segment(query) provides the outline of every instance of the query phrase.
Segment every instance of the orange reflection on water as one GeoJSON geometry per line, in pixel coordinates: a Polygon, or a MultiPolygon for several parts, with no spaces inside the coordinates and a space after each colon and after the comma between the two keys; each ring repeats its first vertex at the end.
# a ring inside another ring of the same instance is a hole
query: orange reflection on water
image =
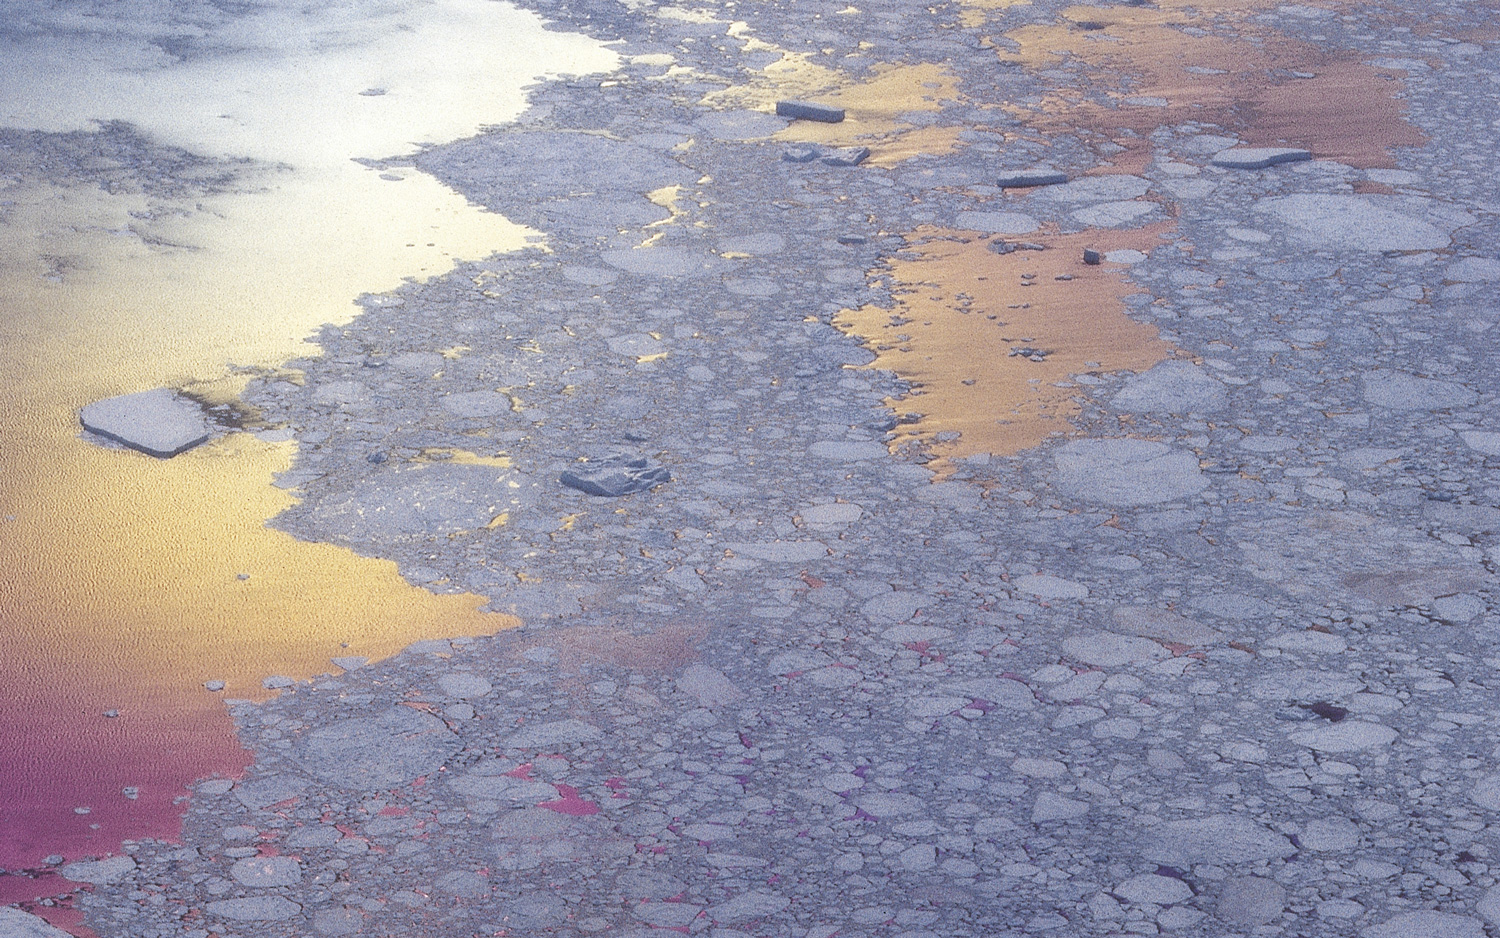
{"type": "Polygon", "coordinates": [[[1427,138],[1405,119],[1405,109],[1397,95],[1403,90],[1402,71],[1365,64],[1358,55],[1293,39],[1249,18],[1277,5],[1269,0],[1164,0],[1150,7],[1076,6],[1068,8],[1058,24],[1024,26],[1005,35],[1020,46],[1019,52],[1001,51],[1001,58],[1041,69],[1078,61],[1090,67],[1089,81],[1102,83],[1112,100],[1108,106],[1075,93],[1051,95],[1041,106],[1042,116],[1020,109],[1028,122],[1043,129],[1090,126],[1131,149],[1144,149],[1144,141],[1119,131],[1145,135],[1159,126],[1191,121],[1221,125],[1257,145],[1290,144],[1310,149],[1316,157],[1335,159],[1360,167],[1393,167],[1392,147],[1421,145],[1427,138]]]}
{"type": "MultiPolygon", "coordinates": [[[[154,387],[184,388],[221,403],[246,370],[268,371],[313,351],[301,340],[323,324],[348,322],[359,312],[353,298],[448,272],[456,262],[523,247],[529,233],[415,170],[367,165],[513,119],[526,105],[524,88],[539,75],[612,69],[617,57],[592,40],[549,30],[535,15],[486,0],[398,0],[359,8],[273,0],[227,11],[211,23],[168,4],[149,22],[121,5],[22,5],[0,77],[0,114],[8,127],[74,135],[102,176],[72,176],[21,148],[5,164],[0,241],[0,659],[5,669],[0,715],[0,868],[25,871],[53,853],[69,859],[117,852],[125,837],[176,837],[186,786],[199,776],[236,772],[246,764],[224,704],[201,683],[223,679],[227,696],[260,697],[267,674],[301,678],[326,671],[333,655],[380,657],[422,638],[490,633],[517,620],[479,612],[482,596],[433,594],[404,583],[394,564],[295,539],[264,524],[292,502],[271,480],[291,466],[292,448],[239,433],[164,462],[79,438],[78,409],[98,399],[154,387]],[[179,58],[164,49],[180,35],[200,40],[199,53],[179,58]],[[167,159],[114,158],[138,150],[167,159]],[[173,160],[195,169],[179,178],[173,160]]],[[[0,876],[0,902],[73,888],[58,877],[0,876]]],[[[502,469],[503,457],[454,449],[426,455],[502,469]]]]}
{"type": "Polygon", "coordinates": [[[892,370],[915,386],[909,395],[888,402],[899,415],[921,417],[898,428],[894,447],[917,442],[944,459],[985,453],[1008,454],[1039,444],[1052,434],[1069,431],[1068,418],[1078,413],[1072,374],[1125,370],[1141,371],[1173,355],[1173,347],[1158,337],[1156,328],[1132,320],[1124,313],[1123,297],[1139,291],[1123,280],[1121,264],[1084,265],[1083,249],[1150,251],[1172,223],[1166,222],[1131,231],[1099,230],[1067,235],[1034,236],[1047,250],[1018,250],[1003,255],[990,250],[991,240],[969,232],[924,226],[907,237],[907,248],[888,265],[899,300],[894,310],[871,306],[844,312],[835,324],[862,339],[878,356],[869,367],[892,370]]]}
{"type": "Polygon", "coordinates": [[[961,11],[959,19],[960,25],[967,27],[981,27],[989,20],[991,14],[1018,6],[1027,6],[1031,5],[1031,0],[960,0],[961,11]]]}
{"type": "MultiPolygon", "coordinates": [[[[82,439],[78,408],[100,398],[159,385],[190,387],[217,401],[237,382],[225,362],[269,368],[309,348],[300,339],[322,322],[345,321],[356,312],[355,295],[450,269],[454,256],[478,257],[523,243],[524,229],[475,208],[428,176],[391,183],[353,162],[336,170],[280,171],[263,191],[207,195],[189,212],[139,196],[26,179],[0,238],[0,308],[0,583],[0,659],[6,670],[0,716],[0,869],[29,869],[53,853],[70,858],[116,852],[125,837],[175,837],[186,784],[204,775],[237,771],[245,762],[220,700],[200,687],[203,680],[226,680],[231,696],[260,696],[259,681],[272,672],[301,678],[330,669],[328,657],[343,654],[379,657],[420,638],[493,632],[515,620],[476,612],[483,597],[438,597],[404,583],[392,563],[362,559],[341,548],[299,542],[264,525],[291,502],[271,481],[291,464],[292,449],[241,434],[164,461],[82,439]],[[50,256],[70,259],[59,275],[48,278],[37,264],[50,256]]],[[[0,877],[0,899],[25,898],[31,888],[68,888],[67,882],[0,877]]]]}
{"type": "Polygon", "coordinates": [[[791,52],[750,36],[744,24],[733,24],[727,34],[746,42],[745,51],[773,51],[783,58],[764,67],[754,81],[707,95],[704,102],[716,107],[747,107],[771,112],[779,99],[809,99],[844,109],[847,117],[839,124],[799,120],[772,136],[773,140],[836,146],[869,146],[872,152],[868,164],[890,167],[919,154],[942,155],[955,151],[963,126],[919,126],[906,116],[940,112],[946,104],[960,99],[957,75],[940,63],[876,64],[863,78],[813,62],[809,54],[791,52]]]}
{"type": "Polygon", "coordinates": [[[293,500],[269,483],[292,463],[293,447],[237,433],[167,461],[75,440],[60,449],[45,473],[28,474],[25,502],[11,502],[0,532],[0,658],[7,665],[6,692],[0,703],[0,741],[9,755],[0,765],[0,851],[6,868],[35,867],[47,853],[75,856],[116,852],[121,839],[144,836],[175,838],[185,785],[202,776],[235,772],[246,764],[221,697],[264,698],[261,678],[272,673],[301,679],[331,670],[330,656],[386,656],[417,639],[489,633],[518,623],[513,617],[478,612],[483,596],[434,594],[407,584],[389,561],[366,559],[333,545],[301,542],[264,524],[293,500]],[[222,694],[209,693],[201,684],[214,679],[227,682],[222,694]]]}
{"type": "Polygon", "coordinates": [[[818,88],[817,74],[812,80],[793,84],[805,96],[815,97],[819,102],[846,109],[846,120],[835,124],[798,120],[774,136],[776,140],[838,146],[869,146],[873,152],[868,162],[876,166],[891,166],[918,154],[942,155],[955,150],[962,127],[942,126],[918,127],[903,119],[904,115],[936,112],[959,97],[956,76],[940,64],[924,63],[913,65],[884,65],[873,68],[870,77],[854,82],[845,77],[836,84],[818,88]]]}

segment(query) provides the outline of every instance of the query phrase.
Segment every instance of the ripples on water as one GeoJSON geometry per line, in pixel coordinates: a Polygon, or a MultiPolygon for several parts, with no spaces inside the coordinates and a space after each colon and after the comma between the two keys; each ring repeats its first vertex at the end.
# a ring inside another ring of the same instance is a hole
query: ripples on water
{"type": "MultiPolygon", "coordinates": [[[[521,246],[527,233],[414,172],[373,169],[352,160],[394,156],[513,118],[523,104],[521,88],[538,73],[610,69],[615,57],[590,41],[544,30],[535,18],[487,0],[301,5],[283,0],[241,4],[0,0],[0,522],[0,659],[7,668],[0,714],[0,867],[35,867],[46,854],[107,854],[125,837],[172,835],[184,783],[207,773],[232,773],[244,763],[221,703],[198,684],[224,678],[233,696],[257,695],[264,674],[313,675],[335,654],[383,655],[417,638],[490,631],[509,621],[477,612],[478,596],[434,596],[403,583],[392,566],[264,528],[290,500],[269,481],[291,464],[293,445],[239,432],[165,463],[79,439],[77,408],[97,398],[162,385],[234,391],[232,364],[267,369],[308,351],[300,341],[320,324],[351,319],[356,296],[446,272],[454,261],[521,246]]],[[[1149,130],[1188,119],[1227,127],[1255,144],[1293,136],[1319,154],[1366,166],[1389,164],[1391,148],[1422,142],[1401,111],[1398,71],[1286,37],[1254,17],[1274,0],[1164,0],[1149,7],[1073,7],[1060,20],[1005,32],[996,57],[1036,69],[1068,63],[1104,83],[1106,103],[1047,92],[1034,106],[1011,108],[1031,131],[1089,131],[1126,148],[1109,172],[1138,172],[1150,162],[1149,130]]],[[[904,441],[956,430],[942,455],[1013,451],[1058,430],[1072,410],[1063,378],[1081,368],[1144,368],[1171,350],[1117,309],[1126,288],[1116,270],[1047,267],[1089,246],[1148,249],[1158,231],[1043,236],[1048,260],[993,253],[969,231],[912,232],[910,256],[889,271],[903,300],[896,310],[852,310],[842,322],[882,349],[881,363],[921,383],[924,394],[893,405],[929,415],[904,441]],[[1019,341],[1047,354],[1010,356],[1019,341]]],[[[937,108],[963,91],[940,64],[895,66],[854,85],[784,52],[750,87],[726,93],[725,105],[762,107],[784,93],[822,93],[852,109],[848,125],[790,128],[781,139],[876,143],[875,166],[958,147],[958,128],[909,124],[902,115],[937,108]]],[[[983,27],[1015,0],[965,0],[964,25],[983,27]]],[[[40,894],[54,884],[0,876],[0,902],[40,894]]]]}
{"type": "MultiPolygon", "coordinates": [[[[356,297],[447,272],[455,261],[518,248],[529,232],[477,207],[420,173],[373,169],[354,161],[402,155],[513,119],[524,105],[524,86],[544,74],[613,68],[616,56],[584,37],[546,31],[536,17],[487,0],[324,4],[92,3],[0,2],[0,504],[0,655],[6,670],[0,713],[0,868],[36,869],[46,855],[104,855],[132,836],[174,836],[185,783],[245,764],[223,706],[200,683],[222,678],[230,696],[254,697],[268,673],[304,677],[327,670],[330,655],[385,655],[419,638],[490,632],[515,620],[477,612],[482,596],[434,596],[402,582],[393,565],[269,530],[263,523],[291,502],[271,479],[290,465],[295,445],[241,431],[166,462],[81,438],[76,411],[91,400],[160,385],[234,391],[236,368],[271,368],[310,351],[302,340],[323,323],[351,320],[356,297]]],[[[0,876],[0,902],[67,890],[69,883],[0,876]]]]}

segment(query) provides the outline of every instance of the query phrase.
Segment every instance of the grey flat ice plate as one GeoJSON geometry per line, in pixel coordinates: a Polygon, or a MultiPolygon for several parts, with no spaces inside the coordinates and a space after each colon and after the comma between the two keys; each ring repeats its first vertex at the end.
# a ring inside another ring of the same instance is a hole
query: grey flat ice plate
{"type": "Polygon", "coordinates": [[[207,441],[212,434],[198,406],[179,397],[169,389],[159,388],[97,401],[83,407],[80,414],[82,424],[86,430],[159,458],[169,458],[207,441]]]}
{"type": "Polygon", "coordinates": [[[1217,153],[1211,160],[1213,165],[1226,168],[1245,169],[1260,169],[1283,163],[1305,161],[1312,159],[1312,154],[1305,149],[1287,148],[1233,148],[1217,153]]]}

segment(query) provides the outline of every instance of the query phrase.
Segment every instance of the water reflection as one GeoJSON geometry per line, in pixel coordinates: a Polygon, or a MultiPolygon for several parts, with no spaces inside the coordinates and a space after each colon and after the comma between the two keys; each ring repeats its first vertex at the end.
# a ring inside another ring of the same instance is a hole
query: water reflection
{"type": "MultiPolygon", "coordinates": [[[[952,457],[1015,452],[1071,429],[1067,419],[1078,412],[1073,375],[1116,370],[1143,370],[1174,353],[1152,327],[1128,318],[1122,300],[1133,291],[1120,264],[1082,265],[1082,249],[1151,251],[1164,225],[1130,231],[1087,231],[1072,235],[1030,236],[1048,249],[997,255],[974,233],[925,227],[908,235],[907,249],[888,262],[898,301],[895,308],[868,307],[844,312],[838,325],[864,339],[879,355],[871,367],[892,369],[915,386],[912,394],[889,403],[909,420],[898,427],[895,447],[915,445],[938,456],[935,467],[945,472],[952,457]]],[[[1151,135],[1159,127],[1186,124],[1225,128],[1253,145],[1292,144],[1359,167],[1393,166],[1393,148],[1424,143],[1422,132],[1404,119],[1399,62],[1366,63],[1356,54],[1295,39],[1274,28],[1277,0],[1162,0],[1149,5],[1079,5],[1066,8],[1054,23],[1024,25],[994,38],[998,58],[1049,79],[1054,88],[1033,99],[1001,105],[1042,136],[1090,131],[1124,148],[1098,172],[1140,173],[1156,158],[1151,135]]],[[[999,21],[1013,0],[963,0],[963,23],[976,26],[999,21]]],[[[794,58],[782,60],[796,90],[814,89],[822,76],[794,58]]],[[[959,96],[962,91],[933,73],[919,86],[936,101],[959,96]]],[[[788,130],[815,140],[844,126],[797,123],[788,130]]],[[[1299,7],[1300,15],[1325,16],[1314,7],[1299,7]]],[[[819,99],[842,103],[835,91],[819,99]]]]}
{"type": "Polygon", "coordinates": [[[907,249],[888,263],[897,306],[893,309],[872,306],[844,312],[835,324],[863,339],[878,355],[869,367],[891,369],[915,385],[912,394],[889,402],[898,414],[921,417],[898,427],[895,447],[917,442],[941,458],[934,468],[945,472],[950,458],[986,453],[1007,454],[1037,445],[1051,435],[1072,430],[1067,420],[1079,411],[1073,375],[1123,370],[1142,371],[1173,354],[1172,346],[1157,337],[1157,329],[1126,316],[1123,298],[1140,291],[1125,281],[1123,263],[1083,264],[1083,250],[1148,252],[1162,243],[1159,237],[1172,223],[1161,223],[1134,230],[1094,230],[1076,234],[1028,235],[1042,250],[1018,250],[998,255],[991,247],[1006,242],[958,230],[924,227],[907,236],[907,249]]]}
{"type": "Polygon", "coordinates": [[[771,112],[778,100],[808,98],[846,110],[846,119],[836,124],[796,120],[771,138],[779,141],[820,144],[827,146],[867,146],[872,150],[868,165],[889,167],[921,154],[941,156],[958,148],[963,126],[919,126],[910,116],[940,112],[945,105],[960,99],[957,75],[940,63],[876,64],[861,77],[816,63],[809,53],[793,52],[754,36],[746,22],[732,23],[725,34],[743,42],[745,53],[771,53],[781,57],[760,69],[751,82],[712,93],[703,100],[714,107],[746,107],[771,112]]]}
{"type": "MultiPolygon", "coordinates": [[[[402,582],[393,566],[326,545],[300,543],[263,525],[290,501],[270,480],[289,466],[293,447],[239,432],[167,462],[81,440],[76,411],[91,400],[159,385],[222,387],[232,365],[267,368],[309,351],[301,341],[321,323],[346,321],[357,312],[353,299],[523,244],[528,231],[476,208],[423,174],[369,168],[353,159],[389,157],[512,119],[524,104],[523,86],[543,73],[610,69],[616,57],[585,38],[547,31],[534,16],[485,0],[324,4],[84,3],[6,3],[0,93],[0,217],[0,552],[0,651],[8,673],[0,713],[0,868],[35,868],[46,854],[104,854],[128,836],[172,836],[184,782],[244,763],[221,704],[200,682],[224,679],[228,695],[256,696],[265,674],[305,677],[326,670],[333,654],[378,657],[419,638],[489,632],[515,620],[478,612],[481,596],[434,596],[402,582]]],[[[0,902],[35,894],[44,884],[5,877],[0,902]]]]}
{"type": "Polygon", "coordinates": [[[1095,129],[1132,152],[1114,161],[1125,171],[1134,171],[1149,161],[1147,137],[1154,128],[1190,121],[1227,128],[1255,146],[1287,144],[1308,148],[1319,158],[1335,159],[1363,168],[1395,166],[1392,148],[1422,145],[1426,137],[1405,119],[1401,70],[1398,63],[1369,64],[1354,53],[1292,38],[1258,15],[1277,10],[1276,0],[1163,0],[1150,6],[1073,6],[1054,24],[1025,26],[1005,33],[1000,59],[1038,69],[1080,65],[1088,67],[1090,80],[1110,101],[1087,100],[1075,91],[1051,95],[1035,108],[1012,108],[1032,126],[1047,130],[1095,129]]]}
{"type": "Polygon", "coordinates": [[[293,447],[237,434],[168,461],[77,443],[29,486],[12,520],[0,525],[0,604],[7,628],[0,632],[0,655],[11,664],[0,714],[0,742],[11,756],[0,766],[5,866],[34,866],[42,856],[109,852],[126,836],[173,837],[182,785],[195,777],[236,771],[244,763],[223,706],[202,682],[225,679],[228,697],[262,697],[261,677],[277,673],[299,678],[330,669],[329,657],[355,654],[379,658],[416,639],[492,631],[510,620],[477,612],[479,596],[434,596],[404,583],[390,562],[365,559],[330,545],[304,543],[263,526],[291,497],[270,485],[273,473],[288,468],[293,447]]]}

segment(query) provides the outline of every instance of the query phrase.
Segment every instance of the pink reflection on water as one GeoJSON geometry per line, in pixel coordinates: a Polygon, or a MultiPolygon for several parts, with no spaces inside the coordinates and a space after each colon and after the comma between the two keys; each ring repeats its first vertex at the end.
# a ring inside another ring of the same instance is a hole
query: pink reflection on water
{"type": "Polygon", "coordinates": [[[573,816],[586,816],[598,813],[600,809],[597,803],[581,798],[577,790],[571,786],[559,783],[553,783],[560,796],[557,800],[539,803],[537,807],[555,811],[562,814],[573,816]]]}
{"type": "MultiPolygon", "coordinates": [[[[249,754],[241,748],[222,703],[197,689],[146,694],[143,699],[119,700],[120,688],[75,672],[72,681],[23,673],[0,703],[0,750],[8,754],[0,765],[0,866],[0,903],[7,904],[68,895],[80,887],[46,866],[46,857],[58,854],[66,861],[119,853],[122,841],[141,838],[178,839],[189,783],[214,774],[238,776],[249,762],[249,754]],[[120,708],[116,718],[102,716],[111,707],[120,708]]],[[[32,908],[75,934],[91,934],[76,923],[81,913],[64,908],[32,908]]]]}

